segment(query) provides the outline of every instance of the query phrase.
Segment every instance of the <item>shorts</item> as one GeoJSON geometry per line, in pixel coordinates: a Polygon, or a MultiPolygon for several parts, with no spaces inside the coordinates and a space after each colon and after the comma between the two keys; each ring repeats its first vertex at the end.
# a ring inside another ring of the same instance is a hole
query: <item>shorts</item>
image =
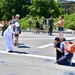
{"type": "Polygon", "coordinates": [[[64,31],[64,28],[62,27],[58,27],[58,31],[64,31]]]}
{"type": "Polygon", "coordinates": [[[36,28],[40,28],[40,25],[36,25],[36,28]]]}
{"type": "Polygon", "coordinates": [[[43,29],[46,29],[46,24],[44,24],[43,27],[43,29]]]}
{"type": "Polygon", "coordinates": [[[20,36],[18,34],[14,34],[16,36],[20,36]]]}

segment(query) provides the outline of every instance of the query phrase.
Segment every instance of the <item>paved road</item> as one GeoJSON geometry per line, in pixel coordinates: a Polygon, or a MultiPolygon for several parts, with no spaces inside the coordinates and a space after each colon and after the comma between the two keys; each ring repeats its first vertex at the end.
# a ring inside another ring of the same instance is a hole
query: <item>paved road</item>
{"type": "MultiPolygon", "coordinates": [[[[73,61],[73,65],[71,66],[59,65],[55,63],[54,64],[55,56],[55,50],[52,45],[52,42],[55,37],[58,36],[58,33],[53,33],[53,36],[48,36],[48,34],[47,33],[43,34],[42,31],[40,34],[36,34],[32,32],[22,32],[22,34],[20,34],[19,42],[20,46],[18,49],[16,46],[13,46],[14,53],[9,53],[6,51],[5,44],[4,40],[2,36],[0,36],[0,75],[75,75],[75,56],[74,54],[73,61]]],[[[69,34],[64,33],[64,37],[65,36],[67,40],[73,40],[71,41],[75,42],[75,35],[69,34]]],[[[1,30],[0,32],[1,34],[1,30]]]]}

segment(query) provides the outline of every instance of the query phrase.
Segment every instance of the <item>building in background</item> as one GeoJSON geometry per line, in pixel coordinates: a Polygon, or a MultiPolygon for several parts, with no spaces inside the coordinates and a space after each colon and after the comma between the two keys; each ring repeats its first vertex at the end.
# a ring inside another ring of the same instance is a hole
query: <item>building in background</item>
{"type": "Polygon", "coordinates": [[[56,0],[61,3],[61,7],[64,9],[64,13],[70,15],[68,14],[75,13],[75,1],[62,0],[56,0]]]}
{"type": "Polygon", "coordinates": [[[68,15],[75,12],[75,2],[69,2],[65,1],[67,2],[60,2],[61,4],[61,6],[64,10],[65,15],[67,12],[68,15]]]}

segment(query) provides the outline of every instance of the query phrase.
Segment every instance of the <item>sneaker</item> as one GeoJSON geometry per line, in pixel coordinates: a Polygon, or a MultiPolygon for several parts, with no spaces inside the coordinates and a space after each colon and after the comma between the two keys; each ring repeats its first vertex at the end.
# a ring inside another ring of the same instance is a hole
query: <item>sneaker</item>
{"type": "Polygon", "coordinates": [[[53,36],[53,34],[49,34],[52,36],[53,36]]]}
{"type": "Polygon", "coordinates": [[[17,44],[14,44],[14,46],[17,46],[17,44]]]}
{"type": "Polygon", "coordinates": [[[57,63],[57,60],[55,60],[54,63],[57,63]]]}
{"type": "Polygon", "coordinates": [[[12,53],[10,52],[14,52],[11,50],[9,51],[8,52],[12,53]]]}
{"type": "Polygon", "coordinates": [[[17,44],[18,49],[19,48],[19,44],[17,44]]]}

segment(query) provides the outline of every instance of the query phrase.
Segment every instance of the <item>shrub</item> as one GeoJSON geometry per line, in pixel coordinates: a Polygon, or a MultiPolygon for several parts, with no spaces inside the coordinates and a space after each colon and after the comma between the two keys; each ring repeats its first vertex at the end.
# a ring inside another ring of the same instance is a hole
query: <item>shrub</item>
{"type": "MultiPolygon", "coordinates": [[[[29,18],[32,18],[32,22],[31,27],[34,28],[35,28],[35,27],[36,23],[35,25],[36,21],[36,18],[38,18],[40,23],[40,29],[43,30],[42,17],[37,16],[35,17],[28,15],[27,16],[21,19],[20,18],[21,28],[24,29],[29,28],[29,18]]],[[[64,16],[65,22],[65,27],[63,28],[68,29],[70,29],[75,30],[75,13],[69,15],[65,14],[64,16]]],[[[58,18],[54,18],[54,23],[58,22],[60,15],[58,18]]],[[[48,20],[50,18],[47,18],[47,22],[48,20]]],[[[48,30],[48,27],[47,28],[48,30]]]]}

